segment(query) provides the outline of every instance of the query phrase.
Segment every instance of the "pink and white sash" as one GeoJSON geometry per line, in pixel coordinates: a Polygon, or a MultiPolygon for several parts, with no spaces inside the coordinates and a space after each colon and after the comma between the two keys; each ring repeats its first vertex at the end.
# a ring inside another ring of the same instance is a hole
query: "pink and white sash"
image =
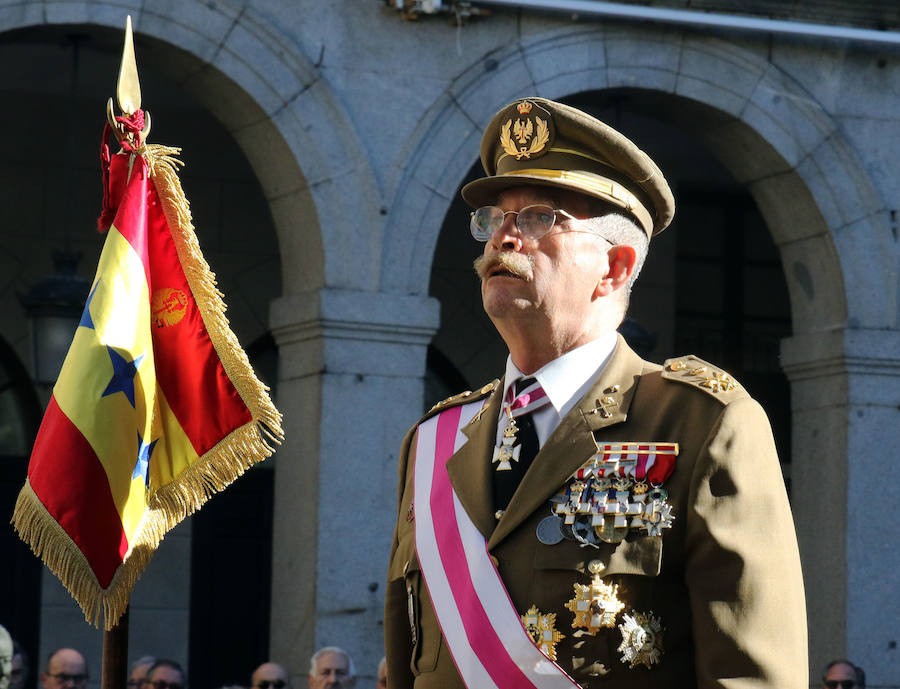
{"type": "Polygon", "coordinates": [[[418,427],[414,471],[414,499],[416,546],[419,562],[441,630],[463,682],[471,689],[577,689],[579,685],[537,648],[525,630],[521,620],[488,553],[485,540],[463,508],[452,488],[445,463],[468,440],[461,430],[483,406],[481,400],[469,404],[450,408],[424,422],[418,427]]]}

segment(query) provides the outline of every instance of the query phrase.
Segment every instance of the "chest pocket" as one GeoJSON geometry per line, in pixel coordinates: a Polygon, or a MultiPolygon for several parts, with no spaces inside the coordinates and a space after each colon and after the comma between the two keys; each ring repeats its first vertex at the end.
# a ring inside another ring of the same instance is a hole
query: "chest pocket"
{"type": "Polygon", "coordinates": [[[395,568],[391,574],[392,578],[396,575],[402,576],[406,593],[407,614],[412,645],[412,655],[410,659],[410,669],[414,675],[431,672],[435,669],[442,644],[442,636],[425,583],[412,539],[399,545],[395,558],[395,568]]]}
{"type": "Polygon", "coordinates": [[[572,570],[590,576],[592,562],[601,576],[629,574],[653,577],[658,575],[661,569],[662,547],[662,536],[644,536],[614,544],[602,544],[600,548],[582,547],[576,542],[567,540],[555,545],[540,545],[536,548],[534,558],[535,584],[539,586],[542,575],[550,576],[553,570],[565,572],[570,586],[572,582],[571,575],[572,570]]]}

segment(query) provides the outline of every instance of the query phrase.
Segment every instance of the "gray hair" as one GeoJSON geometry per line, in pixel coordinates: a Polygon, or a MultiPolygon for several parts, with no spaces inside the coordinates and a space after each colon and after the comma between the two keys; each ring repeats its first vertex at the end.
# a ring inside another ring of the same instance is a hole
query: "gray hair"
{"type": "Polygon", "coordinates": [[[649,249],[649,239],[645,231],[631,216],[617,210],[611,210],[584,220],[599,236],[616,245],[626,245],[635,249],[636,257],[634,269],[625,286],[626,307],[633,286],[644,264],[649,249]]]}
{"type": "Polygon", "coordinates": [[[145,655],[134,661],[130,667],[130,671],[134,671],[135,668],[142,665],[146,665],[151,666],[155,664],[157,660],[156,656],[145,655]]]}
{"type": "Polygon", "coordinates": [[[348,675],[353,678],[356,675],[353,661],[350,655],[346,651],[339,647],[335,646],[327,646],[320,649],[314,653],[310,660],[309,676],[314,677],[317,675],[317,664],[320,657],[327,653],[333,653],[341,655],[346,658],[348,667],[348,675]]]}

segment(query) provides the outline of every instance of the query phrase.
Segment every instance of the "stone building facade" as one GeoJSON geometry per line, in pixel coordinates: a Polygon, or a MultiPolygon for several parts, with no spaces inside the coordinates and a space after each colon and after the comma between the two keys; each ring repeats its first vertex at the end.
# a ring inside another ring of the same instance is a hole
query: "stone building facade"
{"type": "MultiPolygon", "coordinates": [[[[655,155],[675,169],[676,200],[710,186],[749,203],[748,274],[766,264],[720,312],[764,295],[762,310],[781,325],[768,359],[784,381],[783,437],[806,584],[812,677],[829,658],[847,656],[867,669],[871,686],[900,687],[900,557],[898,553],[900,485],[890,468],[900,442],[900,284],[898,278],[900,32],[875,41],[617,19],[503,6],[473,18],[441,13],[411,21],[382,0],[95,0],[0,0],[0,87],[4,93],[0,155],[3,196],[0,321],[9,371],[29,360],[27,329],[17,295],[47,271],[49,251],[65,240],[87,255],[79,270],[90,279],[99,239],[88,235],[96,205],[94,153],[105,101],[112,94],[119,37],[126,13],[133,15],[145,105],[155,116],[153,140],[186,147],[185,183],[208,260],[220,279],[238,336],[278,362],[271,375],[288,437],[274,458],[270,578],[260,590],[222,595],[219,606],[248,595],[267,608],[269,654],[302,678],[313,648],[334,643],[350,650],[362,675],[373,676],[380,655],[384,574],[395,511],[396,459],[403,433],[426,406],[426,373],[438,390],[500,374],[503,356],[477,312],[449,257],[479,250],[465,242],[456,194],[476,163],[481,130],[498,107],[523,94],[570,99],[607,116],[655,155]],[[66,205],[47,189],[68,168],[66,205]],[[74,34],[88,37],[75,63],[64,40],[74,34]],[[771,246],[771,261],[753,260],[753,246],[771,246]],[[76,119],[85,135],[65,129],[76,119]],[[51,151],[68,164],[49,163],[51,151]]],[[[132,599],[132,650],[187,659],[204,622],[192,614],[191,568],[198,566],[190,521],[167,538],[132,599]]],[[[676,296],[733,267],[730,249],[695,272],[668,233],[692,236],[689,222],[677,222],[660,240],[633,300],[640,322],[656,335],[658,359],[687,352],[663,348],[692,340],[676,333],[685,312],[676,296]]],[[[57,582],[44,572],[40,601],[39,656],[59,645],[80,643],[99,664],[99,634],[89,631],[57,582]]],[[[730,203],[720,203],[701,248],[729,234],[730,203]]],[[[849,23],[859,18],[837,14],[802,19],[849,23]]],[[[873,4],[831,2],[823,8],[873,4]]]]}

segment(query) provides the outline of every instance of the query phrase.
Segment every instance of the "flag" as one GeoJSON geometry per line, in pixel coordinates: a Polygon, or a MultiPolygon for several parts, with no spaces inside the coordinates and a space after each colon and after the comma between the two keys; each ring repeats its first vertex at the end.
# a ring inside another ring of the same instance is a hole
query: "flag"
{"type": "Polygon", "coordinates": [[[112,220],[84,310],[38,433],[12,521],[18,533],[66,586],[92,624],[111,630],[127,606],[131,590],[165,534],[252,465],[270,455],[282,437],[281,418],[229,326],[221,293],[198,245],[188,205],[176,173],[178,148],[146,144],[106,159],[104,216],[112,220]]]}

